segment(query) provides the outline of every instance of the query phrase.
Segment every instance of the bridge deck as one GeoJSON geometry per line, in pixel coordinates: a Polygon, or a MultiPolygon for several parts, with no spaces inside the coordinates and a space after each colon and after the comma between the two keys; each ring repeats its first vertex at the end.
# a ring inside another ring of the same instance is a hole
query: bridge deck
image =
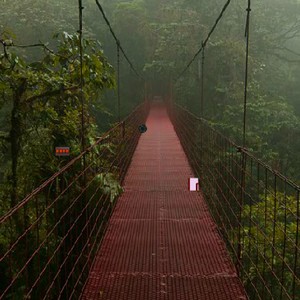
{"type": "Polygon", "coordinates": [[[125,191],[119,200],[111,219],[110,223],[99,252],[97,256],[84,292],[83,299],[112,300],[144,300],[148,299],[191,300],[199,300],[246,299],[245,294],[223,243],[217,232],[216,227],[210,215],[207,207],[200,193],[187,191],[188,178],[193,176],[192,171],[165,109],[156,104],[150,111],[147,121],[148,132],[142,135],[134,155],[124,183],[125,191]]]}

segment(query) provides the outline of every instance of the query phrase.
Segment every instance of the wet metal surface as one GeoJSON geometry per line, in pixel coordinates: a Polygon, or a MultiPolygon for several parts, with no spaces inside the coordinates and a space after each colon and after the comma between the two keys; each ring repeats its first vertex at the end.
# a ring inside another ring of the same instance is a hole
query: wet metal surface
{"type": "Polygon", "coordinates": [[[201,193],[188,191],[188,177],[194,177],[184,152],[164,107],[157,105],[152,107],[146,123],[148,130],[140,139],[124,182],[125,192],[119,199],[103,242],[94,262],[82,299],[119,300],[145,300],[149,299],[188,300],[201,299],[205,300],[246,299],[244,290],[237,276],[224,244],[217,231],[201,193]]]}

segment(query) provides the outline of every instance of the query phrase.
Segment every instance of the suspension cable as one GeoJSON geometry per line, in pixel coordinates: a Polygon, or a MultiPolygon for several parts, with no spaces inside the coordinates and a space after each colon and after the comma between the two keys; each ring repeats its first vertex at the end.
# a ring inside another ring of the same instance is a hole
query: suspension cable
{"type": "Polygon", "coordinates": [[[182,77],[192,64],[198,56],[203,50],[207,44],[211,36],[212,35],[221,19],[222,19],[223,15],[227,9],[231,1],[232,0],[227,0],[227,1],[222,10],[220,14],[216,20],[214,25],[208,35],[204,42],[203,41],[202,45],[191,60],[177,78],[176,81],[177,81],[182,77]]]}
{"type": "Polygon", "coordinates": [[[95,0],[98,7],[105,21],[108,26],[110,31],[118,46],[120,50],[124,56],[126,60],[130,66],[130,67],[133,71],[138,77],[142,78],[142,77],[136,70],[133,64],[129,58],[128,57],[124,50],[111,25],[104,11],[102,6],[101,5],[98,0],[95,0]]]}

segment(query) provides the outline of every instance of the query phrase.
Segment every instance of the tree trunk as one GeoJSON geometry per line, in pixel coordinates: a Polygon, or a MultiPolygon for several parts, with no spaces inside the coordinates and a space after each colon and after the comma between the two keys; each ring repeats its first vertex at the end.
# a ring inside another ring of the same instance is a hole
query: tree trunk
{"type": "Polygon", "coordinates": [[[17,190],[18,186],[17,169],[20,150],[21,136],[21,108],[20,106],[21,102],[21,98],[24,93],[26,89],[26,79],[22,79],[18,88],[14,91],[13,100],[13,106],[11,114],[11,128],[10,133],[11,155],[12,162],[11,169],[11,188],[12,186],[11,193],[11,207],[13,207],[17,204],[18,200],[17,190]]]}

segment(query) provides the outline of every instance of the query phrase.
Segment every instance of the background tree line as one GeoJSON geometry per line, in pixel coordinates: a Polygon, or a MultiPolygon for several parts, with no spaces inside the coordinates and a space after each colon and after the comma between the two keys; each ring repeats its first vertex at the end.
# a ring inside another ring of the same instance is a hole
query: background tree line
{"type": "MultiPolygon", "coordinates": [[[[0,192],[0,210],[2,214],[17,203],[29,192],[59,169],[67,161],[57,159],[53,154],[54,147],[60,145],[70,145],[73,157],[80,153],[80,107],[78,39],[78,6],[71,0],[64,1],[28,0],[16,2],[1,0],[0,5],[0,192]]],[[[300,184],[300,100],[299,76],[300,72],[300,5],[299,0],[266,0],[262,2],[257,0],[252,2],[248,113],[247,126],[247,144],[252,152],[276,169],[300,184]]],[[[102,0],[103,5],[115,31],[130,58],[146,80],[147,86],[137,79],[123,58],[121,58],[121,117],[125,116],[144,99],[144,88],[150,96],[161,95],[167,98],[170,93],[170,83],[175,81],[190,59],[200,47],[224,4],[224,0],[132,0],[102,0]]],[[[233,1],[205,50],[204,105],[203,117],[213,126],[239,143],[242,135],[245,47],[245,22],[247,1],[233,1]]],[[[116,86],[117,48],[98,10],[94,0],[84,0],[84,49],[83,72],[85,80],[84,95],[86,102],[87,142],[91,143],[117,120],[117,99],[116,86]]],[[[174,100],[200,117],[200,86],[201,60],[196,60],[189,70],[173,85],[174,100]]],[[[259,225],[263,224],[262,199],[255,204],[253,211],[259,225]]],[[[289,233],[295,235],[295,221],[291,219],[288,224],[278,221],[279,227],[286,226],[289,233]]],[[[0,231],[0,250],[9,244],[9,239],[0,231]]],[[[287,199],[292,212],[296,211],[295,198],[287,199]]],[[[273,203],[274,199],[270,196],[265,201],[273,203]]],[[[265,230],[272,232],[271,223],[265,230]]],[[[246,206],[245,217],[250,209],[246,206]]],[[[246,237],[245,244],[250,242],[246,237]]],[[[256,235],[261,238],[257,230],[256,235]]]]}
{"type": "MultiPolygon", "coordinates": [[[[253,0],[251,30],[250,61],[250,72],[247,138],[249,148],[275,168],[295,180],[299,180],[300,155],[299,126],[300,109],[298,76],[300,72],[299,35],[299,0],[290,0],[285,2],[268,0],[263,3],[253,0]]],[[[184,0],[172,1],[142,0],[126,1],[118,0],[108,1],[104,0],[103,5],[122,44],[134,62],[138,70],[143,70],[145,79],[152,84],[152,94],[169,94],[169,81],[175,79],[198,48],[210,29],[223,4],[222,0],[204,1],[184,0]]],[[[242,134],[242,112],[245,46],[244,36],[246,3],[240,3],[233,1],[209,43],[206,51],[204,87],[204,117],[219,129],[238,141],[242,134]]],[[[2,40],[11,40],[15,44],[23,45],[34,44],[38,42],[46,43],[49,49],[59,50],[60,40],[50,38],[55,33],[63,31],[73,33],[77,31],[78,23],[78,8],[72,1],[54,2],[25,0],[17,3],[1,1],[1,21],[0,28],[2,40]]],[[[84,2],[84,35],[86,39],[101,40],[99,46],[112,66],[116,66],[116,46],[93,0],[89,0],[84,2]]],[[[1,133],[1,179],[5,177],[7,166],[13,163],[13,153],[9,153],[7,141],[18,130],[10,125],[13,106],[12,102],[13,94],[5,82],[8,78],[1,76],[1,109],[0,113],[1,133]]],[[[175,97],[177,102],[200,115],[200,62],[196,61],[184,76],[175,84],[175,97]]],[[[37,82],[45,73],[50,55],[45,48],[13,48],[7,48],[12,55],[11,62],[18,67],[27,68],[26,64],[35,62],[36,74],[24,74],[36,77],[37,82]]],[[[142,93],[132,88],[135,78],[123,59],[121,65],[122,116],[126,115],[143,98],[142,93]]],[[[115,121],[116,109],[116,92],[110,92],[102,96],[100,101],[90,107],[95,117],[95,125],[105,130],[115,121]]],[[[45,90],[53,85],[65,84],[63,76],[39,88],[45,90]]],[[[36,108],[27,112],[29,125],[33,122],[34,114],[40,115],[36,108]]],[[[6,55],[2,50],[2,75],[8,73],[3,73],[6,55]]],[[[36,158],[37,161],[44,161],[42,150],[36,158]]],[[[34,88],[38,83],[31,82],[32,94],[36,96],[34,88]]],[[[115,86],[112,78],[109,84],[98,89],[115,86]]],[[[77,92],[65,90],[65,93],[73,95],[77,92]]],[[[23,143],[21,151],[25,151],[26,147],[23,143]]],[[[69,116],[73,123],[76,117],[69,116]]],[[[61,58],[60,67],[64,68],[61,58]]]]}

